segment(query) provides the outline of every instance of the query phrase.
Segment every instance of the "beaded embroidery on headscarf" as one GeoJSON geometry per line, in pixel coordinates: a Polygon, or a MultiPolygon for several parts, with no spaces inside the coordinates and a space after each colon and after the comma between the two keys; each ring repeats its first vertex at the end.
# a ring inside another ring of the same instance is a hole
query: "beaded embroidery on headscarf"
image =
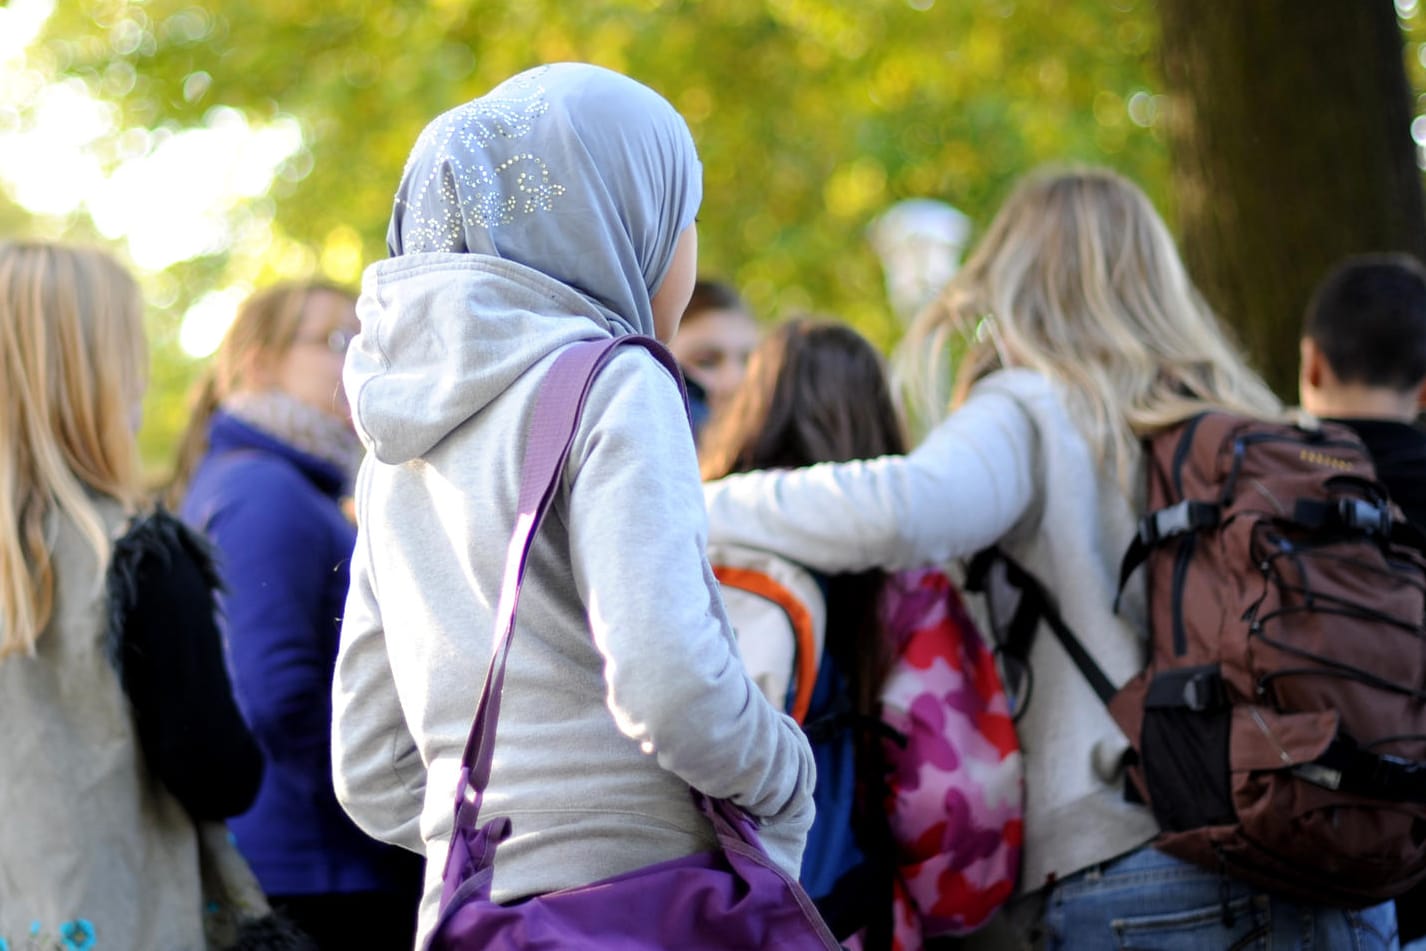
{"type": "Polygon", "coordinates": [[[391,255],[448,252],[486,254],[523,264],[577,291],[609,318],[617,332],[653,333],[650,297],[670,265],[678,238],[693,219],[701,199],[701,167],[687,125],[667,101],[651,89],[623,75],[587,64],[565,63],[535,68],[509,79],[486,95],[437,117],[420,135],[407,163],[387,236],[391,255]]]}
{"type": "Polygon", "coordinates": [[[565,192],[565,186],[551,182],[550,171],[541,158],[527,152],[514,155],[492,167],[479,160],[483,151],[498,137],[516,141],[530,133],[535,119],[550,109],[538,79],[549,67],[542,67],[513,78],[488,95],[460,107],[428,126],[417,140],[407,164],[408,174],[418,155],[435,151],[447,157],[445,163],[432,164],[424,180],[417,183],[404,203],[411,211],[401,229],[401,253],[466,251],[463,217],[480,229],[511,223],[516,215],[552,210],[554,200],[565,192]],[[508,173],[519,180],[514,189],[507,188],[501,178],[508,173]],[[434,187],[440,190],[440,202],[429,202],[426,193],[434,187]],[[434,207],[441,214],[428,217],[427,212],[434,207]],[[466,200],[460,198],[463,184],[466,200]]]}

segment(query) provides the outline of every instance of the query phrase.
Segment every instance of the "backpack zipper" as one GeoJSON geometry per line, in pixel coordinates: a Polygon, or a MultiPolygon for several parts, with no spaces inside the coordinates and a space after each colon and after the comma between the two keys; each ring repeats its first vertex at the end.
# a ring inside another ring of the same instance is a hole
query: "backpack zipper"
{"type": "MultiPolygon", "coordinates": [[[[1176,657],[1187,653],[1187,638],[1182,609],[1183,594],[1189,563],[1194,547],[1195,535],[1189,534],[1180,542],[1174,568],[1172,591],[1173,645],[1176,657]]],[[[1205,416],[1201,414],[1188,421],[1175,449],[1172,464],[1172,475],[1176,498],[1180,500],[1184,498],[1182,475],[1197,427],[1205,416]]]]}
{"type": "Polygon", "coordinates": [[[1282,760],[1285,764],[1292,765],[1294,760],[1277,737],[1270,729],[1256,708],[1250,707],[1250,714],[1259,728],[1272,742],[1276,747],[1282,760]]]}

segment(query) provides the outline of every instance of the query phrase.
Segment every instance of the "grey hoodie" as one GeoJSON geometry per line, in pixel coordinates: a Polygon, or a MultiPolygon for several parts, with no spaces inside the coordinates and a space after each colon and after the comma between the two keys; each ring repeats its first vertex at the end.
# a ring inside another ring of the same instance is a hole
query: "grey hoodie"
{"type": "MultiPolygon", "coordinates": [[[[508,815],[514,827],[496,862],[494,897],[500,901],[592,881],[714,846],[712,832],[690,801],[689,786],[735,801],[765,820],[764,839],[771,856],[795,875],[811,814],[812,758],[799,727],[768,704],[744,671],[705,557],[706,523],[692,440],[674,380],[649,356],[632,348],[615,357],[594,384],[573,445],[561,492],[533,545],[505,684],[492,776],[481,819],[508,815]]],[[[393,259],[368,268],[358,309],[363,328],[348,357],[345,382],[359,432],[370,450],[357,482],[358,537],[334,687],[333,758],[337,795],[354,820],[370,834],[428,855],[421,935],[433,926],[451,824],[458,764],[490,655],[494,614],[516,503],[525,435],[537,387],[560,348],[619,332],[585,297],[519,264],[480,254],[427,253],[393,259]]]]}

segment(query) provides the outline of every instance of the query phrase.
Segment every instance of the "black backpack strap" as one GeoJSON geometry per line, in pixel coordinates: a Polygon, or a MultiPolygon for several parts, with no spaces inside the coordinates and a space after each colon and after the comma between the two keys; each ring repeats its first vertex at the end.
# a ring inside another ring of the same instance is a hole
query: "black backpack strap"
{"type": "Polygon", "coordinates": [[[1107,705],[1118,690],[1062,618],[1053,599],[1040,581],[1032,574],[998,548],[990,548],[976,555],[967,568],[966,585],[968,590],[986,593],[992,566],[1002,564],[1007,582],[1021,592],[1019,602],[1000,649],[1029,669],[1029,656],[1039,621],[1047,623],[1071,659],[1100,699],[1107,705]]]}
{"type": "Polygon", "coordinates": [[[1359,746],[1350,738],[1340,734],[1314,762],[1295,767],[1294,772],[1307,781],[1331,789],[1393,802],[1426,803],[1426,763],[1409,761],[1396,757],[1375,754],[1359,746]]]}
{"type": "Polygon", "coordinates": [[[1426,535],[1409,522],[1396,519],[1388,503],[1375,503],[1365,499],[1341,498],[1334,500],[1318,500],[1298,499],[1294,504],[1292,520],[1303,527],[1314,530],[1364,534],[1392,544],[1403,546],[1426,552],[1426,535]]]}
{"type": "MultiPolygon", "coordinates": [[[[1034,597],[1022,596],[1017,604],[1015,613],[1006,625],[995,624],[999,650],[1020,662],[1027,661],[1042,614],[1041,606],[1034,597]]],[[[1011,560],[999,549],[992,547],[979,552],[967,566],[965,584],[967,590],[988,594],[991,574],[996,564],[1003,565],[1006,576],[1018,590],[1021,586],[1009,576],[1011,560]]]]}
{"type": "Polygon", "coordinates": [[[1389,504],[1365,499],[1343,497],[1329,500],[1299,499],[1294,502],[1292,521],[1311,530],[1347,533],[1358,533],[1390,540],[1393,534],[1394,518],[1389,504]]]}
{"type": "Polygon", "coordinates": [[[977,553],[966,566],[964,587],[967,591],[983,593],[989,614],[990,628],[995,642],[994,655],[1011,704],[1013,720],[1018,721],[1029,704],[1033,694],[1034,676],[1027,660],[1038,629],[1041,612],[1032,597],[1023,596],[1018,599],[1015,612],[1008,622],[1002,624],[995,609],[995,600],[991,593],[991,577],[996,565],[1004,565],[1004,556],[998,548],[991,547],[977,553]]]}

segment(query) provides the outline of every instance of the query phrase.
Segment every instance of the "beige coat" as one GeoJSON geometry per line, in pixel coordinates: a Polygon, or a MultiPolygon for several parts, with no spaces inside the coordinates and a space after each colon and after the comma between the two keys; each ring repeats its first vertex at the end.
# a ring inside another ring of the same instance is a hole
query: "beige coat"
{"type": "MultiPolygon", "coordinates": [[[[6,775],[0,783],[0,935],[14,951],[31,946],[93,948],[109,951],[182,951],[204,948],[198,836],[184,809],[146,772],[131,711],[105,649],[105,605],[99,565],[71,522],[57,518],[53,527],[56,592],[54,617],[37,642],[35,657],[11,656],[0,663],[0,752],[6,775]]],[[[101,503],[101,511],[112,532],[123,527],[123,515],[114,503],[101,503]]]]}

